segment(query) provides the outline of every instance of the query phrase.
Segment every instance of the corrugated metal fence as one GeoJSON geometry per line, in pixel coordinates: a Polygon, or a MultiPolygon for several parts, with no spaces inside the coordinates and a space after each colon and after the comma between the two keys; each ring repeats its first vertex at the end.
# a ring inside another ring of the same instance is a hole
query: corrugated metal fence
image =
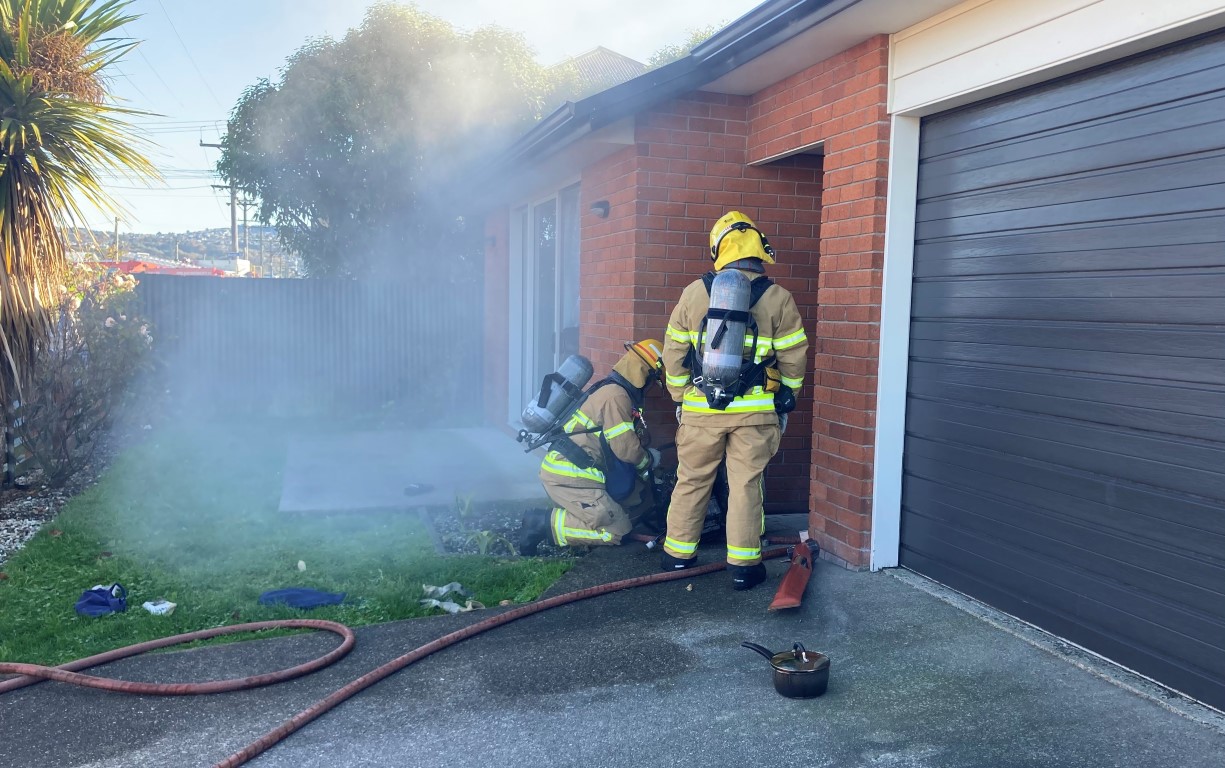
{"type": "Polygon", "coordinates": [[[29,468],[32,457],[23,444],[22,438],[17,435],[15,430],[22,425],[19,404],[13,403],[8,415],[8,419],[0,419],[0,469],[0,488],[6,488],[12,485],[16,479],[24,474],[29,468]],[[11,425],[4,422],[11,421],[11,425]]]}
{"type": "Polygon", "coordinates": [[[285,416],[359,415],[392,408],[399,414],[420,414],[437,422],[463,420],[479,411],[482,382],[482,310],[479,302],[430,281],[252,279],[143,275],[137,289],[145,315],[152,321],[156,350],[175,400],[183,398],[195,408],[285,416]]]}

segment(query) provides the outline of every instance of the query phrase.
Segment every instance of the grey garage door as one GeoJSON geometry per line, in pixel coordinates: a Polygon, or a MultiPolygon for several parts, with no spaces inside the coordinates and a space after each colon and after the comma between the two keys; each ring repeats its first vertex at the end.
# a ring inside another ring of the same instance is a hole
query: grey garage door
{"type": "Polygon", "coordinates": [[[902,524],[901,563],[1220,708],[1225,708],[1225,37],[1219,33],[927,119],[922,123],[902,524]]]}

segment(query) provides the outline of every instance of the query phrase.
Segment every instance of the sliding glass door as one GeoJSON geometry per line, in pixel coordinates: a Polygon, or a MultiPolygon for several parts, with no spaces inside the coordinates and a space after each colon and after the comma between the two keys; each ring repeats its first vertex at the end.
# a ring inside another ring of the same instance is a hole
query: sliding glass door
{"type": "Polygon", "coordinates": [[[515,423],[523,407],[536,393],[543,377],[556,369],[566,357],[579,351],[579,296],[580,232],[579,188],[577,184],[560,191],[557,195],[514,210],[511,219],[511,292],[512,326],[510,335],[511,385],[510,420],[515,423]]]}

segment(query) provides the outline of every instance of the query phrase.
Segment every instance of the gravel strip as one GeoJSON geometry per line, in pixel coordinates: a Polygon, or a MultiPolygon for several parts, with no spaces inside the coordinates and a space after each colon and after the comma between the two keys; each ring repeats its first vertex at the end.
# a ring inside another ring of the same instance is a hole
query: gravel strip
{"type": "Polygon", "coordinates": [[[34,536],[45,523],[56,517],[61,509],[70,499],[93,484],[111,459],[110,441],[103,438],[96,451],[91,462],[83,467],[62,488],[49,488],[43,485],[40,473],[36,471],[19,479],[19,487],[0,491],[0,567],[30,539],[34,536]]]}

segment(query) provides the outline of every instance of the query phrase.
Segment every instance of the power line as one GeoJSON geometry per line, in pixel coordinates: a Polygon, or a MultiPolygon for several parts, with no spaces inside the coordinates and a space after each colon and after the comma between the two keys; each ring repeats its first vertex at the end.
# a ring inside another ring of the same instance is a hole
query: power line
{"type": "Polygon", "coordinates": [[[178,31],[173,21],[166,10],[161,0],[157,0],[158,4],[170,25],[176,37],[192,65],[195,69],[205,87],[213,98],[219,109],[225,109],[207,81],[178,31]]]}
{"type": "Polygon", "coordinates": [[[179,97],[177,93],[171,88],[161,76],[156,67],[150,62],[141,49],[140,45],[136,45],[136,52],[145,63],[156,78],[165,88],[180,106],[186,109],[186,106],[179,97]]]}

